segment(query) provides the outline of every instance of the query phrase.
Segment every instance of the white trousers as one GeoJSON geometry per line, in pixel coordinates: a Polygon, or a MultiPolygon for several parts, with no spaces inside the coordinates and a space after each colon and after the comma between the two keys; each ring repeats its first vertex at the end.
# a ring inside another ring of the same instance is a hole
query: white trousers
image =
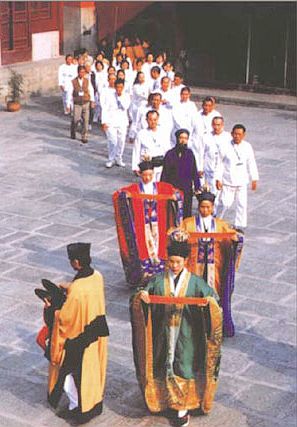
{"type": "Polygon", "coordinates": [[[231,186],[223,185],[217,206],[216,213],[219,218],[223,218],[227,210],[232,206],[235,200],[235,217],[234,226],[238,228],[245,228],[247,225],[247,185],[236,187],[231,186]]]}
{"type": "Polygon", "coordinates": [[[76,386],[72,374],[68,374],[65,379],[64,386],[64,390],[69,400],[69,405],[68,409],[71,410],[77,407],[78,407],[78,394],[76,386]]]}
{"type": "Polygon", "coordinates": [[[67,109],[67,91],[62,91],[62,97],[64,112],[64,113],[68,112],[66,111],[67,109]]]}
{"type": "Polygon", "coordinates": [[[214,175],[214,173],[212,171],[210,172],[206,170],[205,169],[204,174],[205,183],[207,183],[210,188],[210,192],[211,192],[215,195],[217,194],[216,181],[214,175]]]}
{"type": "Polygon", "coordinates": [[[101,107],[100,100],[98,93],[95,96],[95,107],[93,119],[93,122],[97,123],[99,120],[101,123],[101,115],[102,111],[101,107]]]}
{"type": "Polygon", "coordinates": [[[125,144],[127,133],[127,126],[117,127],[111,127],[110,125],[106,131],[106,135],[108,142],[108,160],[111,161],[122,161],[123,151],[124,153],[125,144]]]}

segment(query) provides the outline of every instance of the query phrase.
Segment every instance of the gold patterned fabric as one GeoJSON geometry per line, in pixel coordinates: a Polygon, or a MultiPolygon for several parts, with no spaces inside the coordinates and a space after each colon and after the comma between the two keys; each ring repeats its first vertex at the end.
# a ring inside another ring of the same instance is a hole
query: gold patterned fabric
{"type": "MultiPolygon", "coordinates": [[[[145,304],[141,299],[141,293],[138,293],[132,298],[130,307],[133,338],[134,359],[138,381],[146,403],[151,412],[159,412],[169,408],[176,410],[192,409],[196,409],[200,408],[204,413],[208,413],[211,409],[217,387],[217,383],[220,361],[222,334],[222,312],[216,301],[213,297],[206,297],[207,303],[207,307],[200,307],[196,306],[202,313],[203,322],[206,323],[206,313],[210,318],[210,329],[206,328],[205,325],[199,325],[204,331],[204,339],[200,342],[196,342],[194,346],[205,346],[204,350],[203,369],[195,371],[194,378],[184,378],[173,373],[172,375],[156,376],[155,372],[153,328],[152,315],[152,304],[145,304]]],[[[165,311],[171,308],[173,304],[166,304],[165,311]]],[[[165,290],[168,286],[165,279],[164,288],[165,294],[168,294],[165,290]]],[[[176,311],[182,317],[183,309],[176,311]]],[[[181,296],[186,293],[182,289],[181,296]]],[[[193,334],[195,334],[194,329],[196,325],[193,325],[193,334]]],[[[176,322],[180,321],[177,316],[176,322]]]]}

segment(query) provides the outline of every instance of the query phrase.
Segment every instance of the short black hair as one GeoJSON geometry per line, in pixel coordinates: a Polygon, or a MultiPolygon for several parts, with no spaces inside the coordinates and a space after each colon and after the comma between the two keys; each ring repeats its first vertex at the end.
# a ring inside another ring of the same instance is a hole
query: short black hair
{"type": "Polygon", "coordinates": [[[79,74],[79,71],[83,70],[81,69],[85,70],[85,66],[83,65],[79,65],[78,68],[79,69],[77,70],[79,74]]]}
{"type": "Polygon", "coordinates": [[[182,79],[183,79],[183,74],[182,73],[177,71],[176,73],[175,71],[175,76],[173,77],[178,77],[182,79]]]}
{"type": "Polygon", "coordinates": [[[66,54],[65,59],[66,61],[69,57],[73,57],[73,55],[72,54],[66,54]]]}
{"type": "Polygon", "coordinates": [[[115,86],[120,85],[118,84],[122,84],[125,85],[125,81],[123,79],[117,78],[115,82],[115,86]]]}
{"type": "Polygon", "coordinates": [[[150,114],[156,113],[159,118],[159,112],[157,110],[151,109],[153,110],[149,110],[146,114],[146,118],[148,118],[150,114]]]}
{"type": "Polygon", "coordinates": [[[235,124],[232,129],[232,132],[234,132],[234,130],[238,129],[242,129],[245,134],[246,130],[246,127],[244,125],[240,124],[235,124]]]}
{"type": "Polygon", "coordinates": [[[130,66],[129,61],[125,59],[124,58],[121,62],[121,66],[123,63],[127,63],[130,68],[130,66]]]}
{"type": "Polygon", "coordinates": [[[161,97],[159,98],[162,99],[162,94],[158,92],[152,92],[151,94],[153,99],[155,96],[161,97]]]}
{"type": "Polygon", "coordinates": [[[190,93],[191,93],[191,91],[190,87],[186,86],[184,86],[181,90],[180,94],[181,93],[182,93],[186,91],[190,93]]]}
{"type": "Polygon", "coordinates": [[[212,119],[212,123],[216,120],[220,119],[221,120],[224,122],[224,118],[221,116],[216,116],[212,119]]]}
{"type": "Polygon", "coordinates": [[[116,74],[118,77],[119,72],[125,73],[123,74],[126,75],[125,72],[125,70],[121,69],[119,69],[116,74]]]}
{"type": "Polygon", "coordinates": [[[165,79],[168,79],[170,82],[170,78],[167,76],[163,76],[161,80],[161,84],[165,79]]]}
{"type": "Polygon", "coordinates": [[[97,64],[101,64],[101,65],[104,69],[104,65],[102,61],[98,60],[95,62],[95,67],[97,67],[97,64]]]}
{"type": "Polygon", "coordinates": [[[159,75],[161,72],[161,70],[159,66],[153,66],[151,69],[151,73],[154,71],[158,72],[159,75]]]}
{"type": "Polygon", "coordinates": [[[206,103],[207,102],[211,102],[213,105],[215,101],[213,97],[208,96],[204,98],[202,104],[206,103]]]}

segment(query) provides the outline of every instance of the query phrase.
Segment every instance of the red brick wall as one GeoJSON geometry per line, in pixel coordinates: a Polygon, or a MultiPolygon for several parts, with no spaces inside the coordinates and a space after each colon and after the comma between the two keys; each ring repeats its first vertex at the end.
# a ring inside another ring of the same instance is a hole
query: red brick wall
{"type": "Polygon", "coordinates": [[[98,39],[101,40],[105,37],[112,35],[125,24],[136,16],[146,8],[152,4],[152,2],[110,2],[106,2],[96,2],[96,6],[98,18],[98,39]]]}

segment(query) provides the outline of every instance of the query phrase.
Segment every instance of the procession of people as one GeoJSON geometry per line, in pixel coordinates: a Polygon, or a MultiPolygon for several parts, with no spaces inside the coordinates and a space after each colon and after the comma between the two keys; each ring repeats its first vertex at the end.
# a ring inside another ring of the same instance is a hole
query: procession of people
{"type": "MultiPolygon", "coordinates": [[[[61,90],[64,114],[71,117],[70,137],[76,140],[79,122],[82,129],[81,142],[87,144],[90,131],[95,135],[100,127],[106,136],[108,152],[105,168],[126,167],[123,158],[126,143],[132,144],[131,175],[139,176],[139,182],[118,189],[112,196],[119,247],[126,280],[131,289],[130,310],[134,359],[137,378],[147,407],[153,413],[164,412],[173,426],[188,426],[191,413],[202,415],[211,411],[217,387],[223,337],[234,337],[235,327],[232,317],[232,295],[235,284],[235,274],[240,262],[247,222],[247,199],[249,183],[255,192],[259,176],[252,146],[245,138],[248,131],[242,123],[235,123],[230,133],[224,129],[225,118],[217,111],[215,96],[203,98],[200,111],[191,99],[191,90],[182,73],[174,69],[172,58],[167,58],[166,52],[150,52],[148,43],[141,43],[138,38],[133,44],[126,38],[117,42],[113,50],[103,44],[94,59],[86,50],[76,57],[68,54],[59,70],[59,85],[61,90]],[[226,212],[235,204],[235,217],[231,225],[225,221],[226,212]],[[197,197],[198,210],[193,212],[193,201],[197,197]]],[[[46,290],[36,290],[36,295],[44,301],[44,326],[37,339],[49,361],[48,401],[56,408],[64,389],[69,401],[68,416],[84,423],[102,412],[106,376],[108,327],[105,316],[103,276],[91,267],[90,243],[68,244],[67,251],[71,266],[78,272],[71,283],[56,285],[43,282],[46,290]],[[55,303],[55,295],[60,295],[59,304],[55,303]]]]}

